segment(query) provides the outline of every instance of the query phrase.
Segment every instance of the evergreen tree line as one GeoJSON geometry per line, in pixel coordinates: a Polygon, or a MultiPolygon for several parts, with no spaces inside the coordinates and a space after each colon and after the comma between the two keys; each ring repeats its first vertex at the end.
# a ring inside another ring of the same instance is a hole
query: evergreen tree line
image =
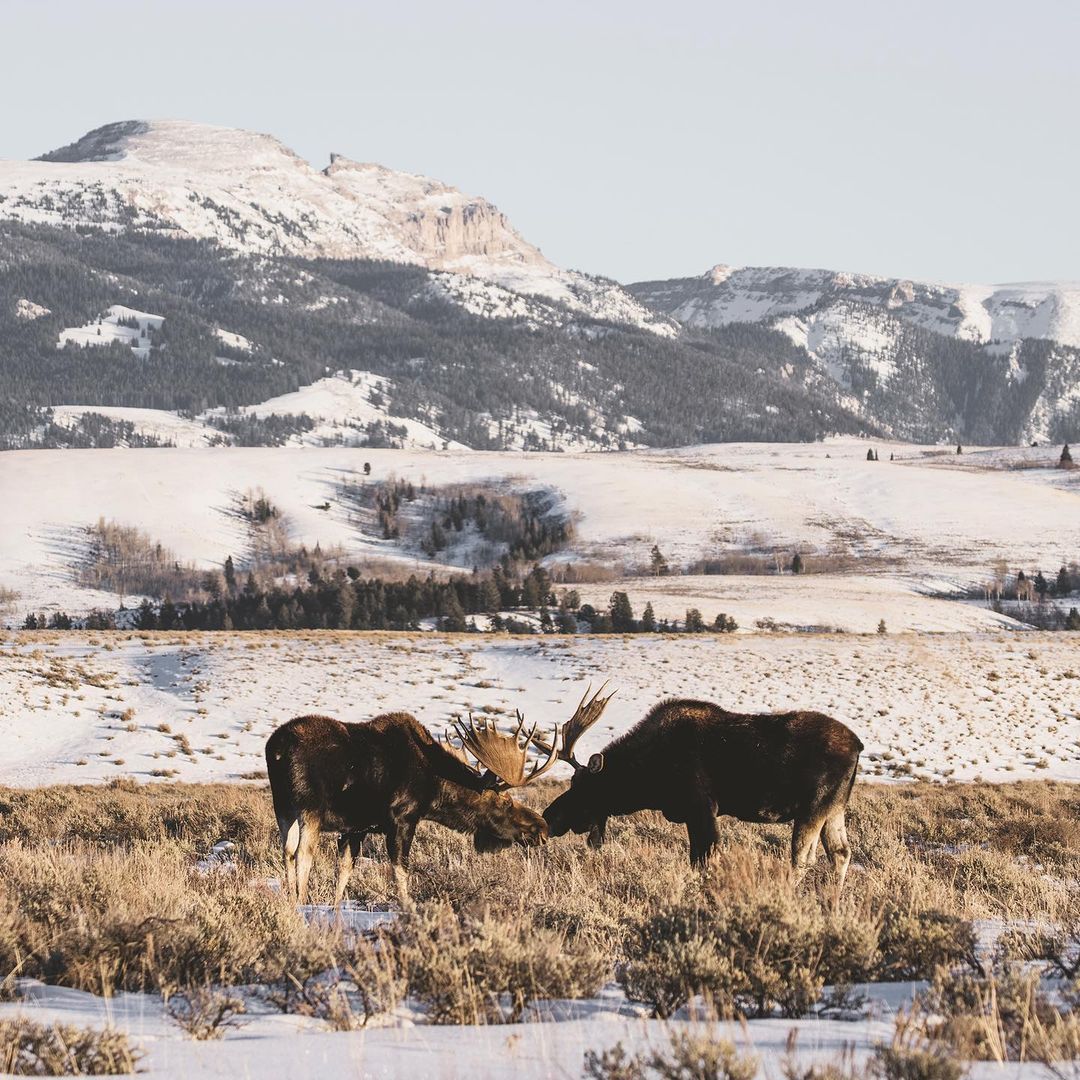
{"type": "Polygon", "coordinates": [[[156,603],[146,598],[135,611],[94,611],[83,619],[63,613],[26,615],[22,629],[110,629],[129,627],[144,630],[295,630],[299,629],[419,631],[422,620],[436,619],[438,628],[450,633],[474,630],[474,615],[490,616],[490,629],[533,632],[534,624],[514,615],[539,612],[541,631],[567,633],[734,632],[738,623],[723,613],[708,624],[698,609],[689,608],[683,621],[656,618],[650,601],[638,620],[626,592],[615,592],[606,611],[581,603],[577,590],[566,590],[556,599],[550,574],[538,564],[522,577],[510,577],[501,569],[443,580],[415,575],[402,582],[363,577],[356,566],[326,574],[312,568],[305,584],[261,587],[253,574],[241,585],[227,560],[224,590],[209,598],[177,603],[168,598],[156,603]]]}

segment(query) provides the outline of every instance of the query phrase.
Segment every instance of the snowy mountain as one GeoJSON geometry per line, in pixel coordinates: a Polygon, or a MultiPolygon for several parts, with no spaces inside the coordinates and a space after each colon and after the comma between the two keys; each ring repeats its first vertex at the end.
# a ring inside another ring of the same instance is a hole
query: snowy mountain
{"type": "Polygon", "coordinates": [[[1041,440],[1066,436],[1080,419],[1080,284],[1030,283],[995,286],[943,284],[829,271],[717,265],[701,277],[635,283],[627,288],[637,298],[688,327],[707,330],[748,323],[779,330],[809,354],[822,374],[837,384],[850,408],[883,423],[890,432],[906,437],[931,438],[936,430],[976,439],[996,433],[998,439],[1041,440]]]}
{"type": "Polygon", "coordinates": [[[269,135],[177,121],[129,121],[100,128],[37,160],[0,162],[0,386],[0,448],[221,443],[398,446],[541,450],[618,449],[735,440],[804,440],[842,433],[983,444],[1080,440],[1080,285],[951,286],[817,270],[717,267],[704,276],[628,286],[557,267],[490,203],[431,179],[335,156],[319,171],[269,135]]]}
{"type": "Polygon", "coordinates": [[[774,322],[784,316],[815,313],[846,302],[880,307],[904,321],[934,332],[981,344],[993,342],[1011,343],[1026,338],[1046,339],[1080,348],[1080,283],[1024,283],[995,286],[943,284],[821,270],[717,266],[701,277],[637,283],[627,288],[637,296],[686,325],[704,328],[722,326],[737,322],[774,322]]]}
{"type": "Polygon", "coordinates": [[[536,296],[587,316],[632,324],[669,336],[676,331],[671,321],[649,312],[614,283],[556,267],[515,231],[504,215],[485,199],[467,195],[438,181],[332,155],[327,168],[318,171],[270,135],[176,120],[115,122],[86,134],[76,142],[31,161],[0,161],[0,218],[68,227],[152,230],[207,240],[249,254],[341,259],[378,259],[411,264],[495,283],[510,292],[536,296]]]}

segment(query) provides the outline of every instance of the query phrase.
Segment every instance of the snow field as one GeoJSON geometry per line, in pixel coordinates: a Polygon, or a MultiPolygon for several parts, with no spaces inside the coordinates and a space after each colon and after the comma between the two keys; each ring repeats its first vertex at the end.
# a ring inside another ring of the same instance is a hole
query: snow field
{"type": "Polygon", "coordinates": [[[115,341],[130,346],[135,357],[144,360],[148,358],[153,347],[149,334],[153,331],[159,330],[165,321],[163,317],[120,305],[112,305],[106,314],[97,321],[93,320],[81,327],[67,328],[61,331],[57,344],[58,349],[70,344],[81,346],[105,346],[115,341]],[[121,319],[138,321],[138,328],[119,324],[121,319]]]}
{"type": "Polygon", "coordinates": [[[580,752],[588,755],[631,726],[663,697],[680,696],[710,699],[733,711],[817,709],[846,722],[866,744],[861,770],[868,779],[1013,780],[1029,777],[1080,781],[1080,662],[1072,634],[915,636],[761,635],[530,637],[523,638],[355,633],[141,634],[135,633],[8,633],[0,647],[0,726],[6,749],[0,783],[19,786],[108,780],[121,776],[203,782],[263,777],[263,744],[273,728],[293,716],[316,712],[358,722],[385,711],[409,710],[437,733],[469,710],[510,718],[518,707],[543,730],[568,718],[587,686],[608,682],[619,691],[601,721],[583,738],[580,752]]]}
{"type": "MultiPolygon", "coordinates": [[[[865,627],[869,619],[927,630],[976,629],[987,625],[987,613],[921,605],[905,597],[910,613],[883,608],[882,593],[947,594],[991,580],[994,562],[1050,573],[1080,557],[1080,471],[1054,470],[1052,449],[967,452],[959,457],[905,444],[874,443],[882,460],[866,462],[867,441],[839,438],[816,444],[735,444],[613,454],[538,454],[332,448],[213,448],[21,451],[4,454],[0,498],[6,514],[0,556],[0,587],[18,592],[20,610],[82,610],[104,603],[78,587],[70,567],[84,528],[101,517],[140,529],[201,568],[220,567],[228,553],[242,562],[247,553],[247,532],[231,511],[239,494],[261,488],[281,512],[295,544],[343,548],[350,559],[391,558],[426,572],[418,556],[364,530],[338,487],[363,479],[363,464],[371,462],[373,483],[395,477],[429,485],[508,483],[519,489],[549,488],[561,495],[561,509],[575,521],[572,546],[548,562],[596,563],[613,577],[640,574],[655,542],[674,569],[726,552],[767,550],[788,559],[793,551],[846,558],[844,594],[860,576],[867,581],[864,615],[829,614],[829,597],[801,602],[787,615],[795,586],[776,576],[760,578],[761,604],[747,615],[795,623],[865,627]],[[775,612],[768,594],[778,589],[775,612]]],[[[829,591],[806,576],[797,589],[829,591]]],[[[710,594],[724,585],[702,582],[710,594]]],[[[697,606],[714,606],[709,594],[697,606]]]]}

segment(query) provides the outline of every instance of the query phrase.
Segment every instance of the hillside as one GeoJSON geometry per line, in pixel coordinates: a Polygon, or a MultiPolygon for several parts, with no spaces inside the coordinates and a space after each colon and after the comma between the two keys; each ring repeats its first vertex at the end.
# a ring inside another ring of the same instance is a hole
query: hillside
{"type": "Polygon", "coordinates": [[[1080,433],[1080,288],[1065,285],[951,286],[826,271],[716,267],[705,276],[629,286],[556,266],[490,202],[433,179],[335,155],[319,170],[269,135],[179,121],[126,121],[107,125],[33,161],[0,161],[0,448],[242,444],[549,450],[621,449],[749,440],[812,440],[835,434],[864,434],[916,441],[1000,444],[1076,440],[1080,433]]]}
{"type": "Polygon", "coordinates": [[[1064,440],[1080,430],[1080,285],[1039,283],[999,286],[950,285],[817,270],[717,266],[701,277],[636,283],[627,289],[657,311],[699,330],[753,325],[778,330],[807,352],[821,376],[837,386],[849,408],[878,422],[894,436],[916,440],[950,438],[979,442],[1064,440]]]}
{"type": "Polygon", "coordinates": [[[879,461],[867,461],[863,440],[846,439],[817,444],[735,444],[620,454],[531,454],[342,448],[188,449],[17,452],[4,455],[0,491],[9,540],[0,551],[0,595],[9,597],[0,621],[20,622],[27,612],[80,611],[138,605],[138,592],[100,590],[80,576],[90,544],[86,530],[101,520],[141,531],[150,545],[164,545],[168,561],[219,574],[227,555],[244,571],[263,540],[237,505],[249,493],[261,493],[275,509],[275,535],[294,548],[340,552],[340,564],[371,574],[469,573],[478,560],[470,551],[432,555],[407,538],[389,535],[355,497],[364,487],[393,480],[420,486],[546,493],[549,506],[573,526],[570,542],[543,558],[552,573],[572,572],[584,599],[605,609],[613,589],[625,589],[639,611],[651,599],[659,617],[682,618],[688,607],[699,606],[711,621],[719,611],[736,612],[741,629],[753,632],[757,619],[802,628],[841,628],[871,633],[883,618],[891,631],[985,629],[1016,624],[986,607],[982,590],[999,571],[1056,574],[1060,566],[1080,563],[1080,471],[1055,469],[1056,449],[967,452],[962,455],[878,442],[879,461]],[[648,577],[651,546],[658,544],[674,572],[663,578],[648,577]],[[802,553],[808,572],[797,580],[788,569],[794,551],[802,553]],[[956,602],[965,593],[980,599],[976,605],[956,602]]]}
{"type": "Polygon", "coordinates": [[[387,260],[481,278],[516,293],[534,294],[593,317],[617,319],[671,335],[670,322],[652,315],[613,284],[556,267],[514,230],[504,215],[485,199],[469,196],[439,181],[331,154],[329,166],[319,171],[270,135],[177,120],[123,121],[91,131],[75,142],[30,162],[0,162],[0,215],[12,220],[62,226],[149,231],[206,240],[249,254],[318,258],[387,260]]]}
{"type": "Polygon", "coordinates": [[[491,282],[401,262],[263,256],[157,231],[83,229],[0,221],[0,447],[131,445],[133,434],[116,419],[115,409],[162,410],[157,423],[144,416],[149,432],[175,432],[178,422],[213,413],[217,440],[259,445],[311,440],[374,446],[458,443],[476,449],[616,449],[629,445],[671,445],[733,439],[806,438],[877,430],[842,406],[835,388],[803,377],[812,367],[804,353],[775,331],[739,328],[719,335],[665,337],[640,327],[579,314],[561,303],[513,292],[491,282]],[[381,389],[342,413],[339,399],[328,412],[264,416],[275,409],[328,408],[325,396],[309,389],[342,371],[344,383],[381,389]],[[155,317],[135,341],[110,313],[121,307],[155,317]],[[418,441],[390,430],[413,422],[431,431],[418,441]],[[73,430],[70,418],[96,409],[104,413],[73,430]],[[69,406],[56,418],[45,410],[69,406]]]}

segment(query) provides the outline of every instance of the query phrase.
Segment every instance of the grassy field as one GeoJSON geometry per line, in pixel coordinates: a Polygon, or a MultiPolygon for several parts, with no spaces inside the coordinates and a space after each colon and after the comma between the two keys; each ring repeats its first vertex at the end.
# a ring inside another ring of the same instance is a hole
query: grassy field
{"type": "MultiPolygon", "coordinates": [[[[30,980],[103,996],[134,990],[158,997],[167,1016],[195,1038],[225,1036],[238,1015],[259,1009],[306,1017],[336,1031],[392,1023],[407,1009],[412,1023],[474,1025],[553,1018],[549,1004],[619,994],[648,1015],[751,1018],[860,1015],[858,989],[904,980],[924,980],[916,1041],[919,1053],[1011,1060],[1064,1054],[1078,1027],[1066,1004],[1080,988],[1080,787],[1064,783],[858,785],[848,827],[856,853],[848,887],[836,909],[826,859],[796,888],[787,870],[788,829],[721,820],[722,849],[704,873],[688,867],[685,832],[648,812],[613,821],[605,849],[594,853],[579,839],[556,840],[536,851],[477,856],[466,837],[423,824],[413,852],[409,899],[393,922],[365,935],[330,917],[303,919],[275,887],[279,872],[276,830],[265,785],[146,785],[118,781],[106,786],[0,789],[0,960],[5,998],[19,998],[30,980]],[[1028,996],[1030,1029],[1018,1044],[1008,1021],[979,1005],[992,986],[998,1003],[1028,996]],[[1057,973],[1055,1006],[1039,987],[1039,964],[1057,973]],[[951,1020],[930,1024],[931,1005],[951,1020]]],[[[397,907],[378,838],[373,861],[360,861],[349,895],[364,908],[397,907]]],[[[314,877],[314,899],[327,902],[333,889],[334,844],[326,837],[314,877]]],[[[561,786],[542,783],[526,797],[542,807],[561,786]]],[[[913,1041],[911,1014],[902,1039],[913,1041]]]]}

